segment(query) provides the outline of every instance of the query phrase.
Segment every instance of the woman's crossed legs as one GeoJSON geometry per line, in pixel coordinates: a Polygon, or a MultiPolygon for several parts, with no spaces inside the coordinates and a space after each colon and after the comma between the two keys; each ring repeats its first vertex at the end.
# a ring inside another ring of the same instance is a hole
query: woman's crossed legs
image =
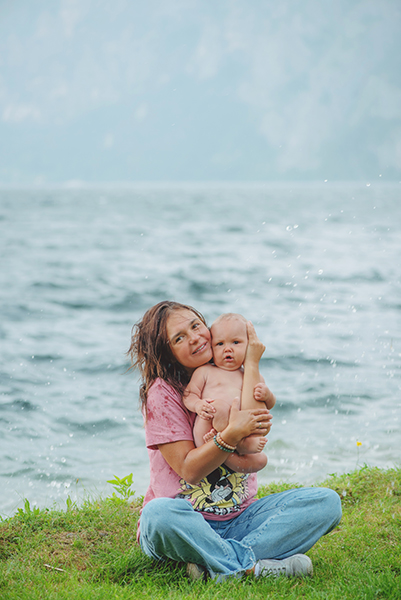
{"type": "Polygon", "coordinates": [[[140,543],[145,554],[159,560],[167,558],[178,561],[202,565],[208,570],[211,576],[220,579],[232,575],[240,576],[260,559],[284,559],[290,556],[308,551],[318,539],[333,529],[341,520],[341,504],[339,496],[332,490],[325,488],[300,488],[268,496],[252,503],[248,508],[235,518],[224,521],[206,521],[200,513],[195,511],[190,503],[183,499],[160,498],[150,501],[143,509],[140,524],[140,543]]]}

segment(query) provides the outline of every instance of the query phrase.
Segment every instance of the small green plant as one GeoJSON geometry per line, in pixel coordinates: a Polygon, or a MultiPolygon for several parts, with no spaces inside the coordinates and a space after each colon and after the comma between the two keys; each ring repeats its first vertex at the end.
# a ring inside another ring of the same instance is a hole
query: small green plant
{"type": "Polygon", "coordinates": [[[28,499],[25,499],[24,504],[24,508],[18,508],[17,511],[17,515],[22,518],[24,519],[27,517],[34,517],[39,515],[41,510],[37,507],[30,508],[30,503],[28,499]]]}
{"type": "Polygon", "coordinates": [[[32,508],[27,498],[25,498],[24,503],[24,508],[18,508],[17,510],[16,517],[27,523],[31,519],[40,515],[40,510],[41,509],[36,506],[32,508]]]}
{"type": "Polygon", "coordinates": [[[70,496],[68,496],[66,500],[67,510],[67,512],[69,512],[77,508],[76,502],[74,502],[72,501],[70,496]]]}
{"type": "Polygon", "coordinates": [[[131,472],[130,474],[120,479],[120,478],[114,475],[115,479],[113,480],[109,480],[106,482],[111,484],[119,495],[119,497],[113,492],[112,496],[112,500],[119,502],[127,502],[136,494],[131,489],[133,482],[133,475],[131,472]]]}

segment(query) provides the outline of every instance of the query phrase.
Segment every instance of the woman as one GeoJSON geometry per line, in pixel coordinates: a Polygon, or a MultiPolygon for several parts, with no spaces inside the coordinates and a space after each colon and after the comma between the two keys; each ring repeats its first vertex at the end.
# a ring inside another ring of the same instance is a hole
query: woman
{"type": "MultiPolygon", "coordinates": [[[[140,394],[145,422],[146,441],[150,460],[150,484],[145,496],[140,522],[139,540],[144,553],[158,560],[167,558],[188,563],[188,572],[194,579],[207,573],[217,580],[253,572],[256,577],[273,574],[295,575],[312,573],[312,562],[303,553],[310,549],[319,538],[333,529],[341,519],[341,504],[338,496],[333,490],[307,488],[292,490],[255,500],[257,488],[256,474],[235,473],[223,465],[227,456],[232,454],[241,439],[256,432],[265,435],[270,429],[271,416],[266,408],[240,411],[238,398],[233,404],[228,426],[213,439],[198,448],[194,446],[192,431],[195,415],[185,408],[181,399],[192,372],[212,358],[210,333],[201,314],[191,307],[166,300],[148,310],[141,321],[134,326],[129,354],[143,376],[140,394]]],[[[243,394],[253,394],[253,388],[259,377],[258,364],[264,349],[250,324],[248,328],[249,341],[244,368],[243,394]]]]}

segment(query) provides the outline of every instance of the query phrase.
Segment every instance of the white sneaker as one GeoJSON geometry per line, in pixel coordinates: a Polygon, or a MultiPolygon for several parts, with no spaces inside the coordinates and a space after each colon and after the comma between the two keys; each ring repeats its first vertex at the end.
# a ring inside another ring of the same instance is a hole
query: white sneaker
{"type": "Polygon", "coordinates": [[[263,576],[282,576],[292,577],[304,575],[312,575],[313,571],[313,567],[311,559],[307,556],[302,554],[296,554],[283,560],[263,559],[256,562],[255,569],[255,577],[263,576]]]}

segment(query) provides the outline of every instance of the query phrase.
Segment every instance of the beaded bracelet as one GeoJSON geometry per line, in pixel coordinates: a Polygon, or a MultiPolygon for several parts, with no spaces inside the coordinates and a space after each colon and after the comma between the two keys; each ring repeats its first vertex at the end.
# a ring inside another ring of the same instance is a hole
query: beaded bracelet
{"type": "Polygon", "coordinates": [[[233,453],[234,451],[235,450],[231,450],[221,445],[217,440],[217,435],[215,435],[213,439],[214,442],[217,447],[221,450],[229,453],[233,453]]]}
{"type": "Polygon", "coordinates": [[[227,449],[233,452],[236,450],[236,446],[234,446],[230,445],[223,440],[220,434],[220,432],[218,432],[216,438],[217,436],[217,439],[218,443],[227,449]]]}

